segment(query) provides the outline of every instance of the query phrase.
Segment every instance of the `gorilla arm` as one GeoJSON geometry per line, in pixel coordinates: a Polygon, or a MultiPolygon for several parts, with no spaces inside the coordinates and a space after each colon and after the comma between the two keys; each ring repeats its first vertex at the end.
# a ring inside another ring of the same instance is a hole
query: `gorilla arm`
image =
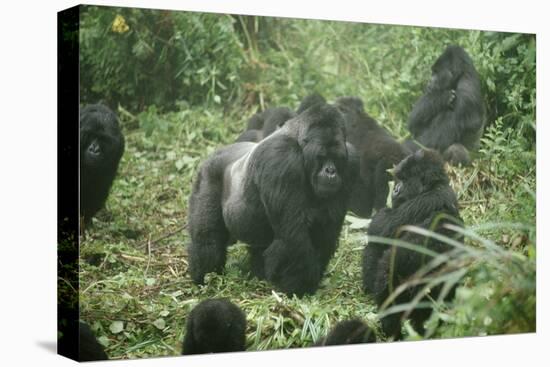
{"type": "MultiPolygon", "coordinates": [[[[459,80],[456,91],[456,98],[454,112],[455,123],[460,127],[461,131],[476,132],[482,128],[484,123],[484,114],[483,99],[480,93],[481,90],[478,79],[472,77],[467,74],[459,80]]],[[[463,142],[471,149],[469,142],[463,142]]]]}
{"type": "Polygon", "coordinates": [[[308,199],[310,189],[301,149],[296,140],[284,135],[278,135],[265,140],[261,146],[257,148],[257,154],[251,164],[255,166],[251,170],[254,174],[253,181],[259,191],[261,200],[274,233],[274,241],[264,252],[266,278],[286,293],[290,294],[294,293],[300,296],[305,293],[314,292],[320,280],[319,255],[313,248],[309,232],[310,222],[308,215],[308,210],[311,205],[308,199]]]}
{"type": "Polygon", "coordinates": [[[437,91],[425,93],[416,103],[412,110],[407,123],[408,128],[414,136],[419,134],[431,124],[433,118],[450,107],[449,106],[453,103],[454,95],[454,91],[450,90],[446,90],[444,91],[437,91]]]}

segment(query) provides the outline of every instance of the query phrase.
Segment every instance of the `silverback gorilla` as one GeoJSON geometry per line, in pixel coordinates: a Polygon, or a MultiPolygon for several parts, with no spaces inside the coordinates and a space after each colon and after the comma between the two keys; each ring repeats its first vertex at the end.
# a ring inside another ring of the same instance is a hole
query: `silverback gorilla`
{"type": "Polygon", "coordinates": [[[246,317],[242,310],[236,305],[226,299],[221,298],[219,299],[207,299],[198,304],[190,313],[186,323],[186,330],[183,345],[182,355],[241,351],[245,351],[245,343],[246,317]]]}
{"type": "Polygon", "coordinates": [[[118,120],[114,112],[104,105],[95,104],[84,107],[80,113],[80,214],[87,223],[103,206],[108,196],[110,188],[117,172],[119,162],[124,151],[125,142],[119,127],[118,120]]]}
{"type": "MultiPolygon", "coordinates": [[[[434,151],[421,149],[401,161],[395,169],[396,184],[392,196],[392,208],[385,208],[375,214],[368,228],[368,236],[374,236],[399,239],[411,244],[422,246],[436,253],[443,253],[451,250],[452,246],[441,241],[400,229],[403,225],[412,225],[432,230],[448,237],[456,237],[456,233],[443,226],[448,223],[463,226],[459,213],[456,196],[449,184],[449,180],[444,169],[443,161],[438,153],[434,151]]],[[[431,260],[419,252],[395,246],[390,246],[370,240],[363,253],[363,284],[365,291],[373,297],[378,306],[382,305],[391,293],[391,289],[395,289],[431,260]]],[[[392,336],[398,340],[401,336],[401,319],[404,313],[395,313],[382,318],[382,328],[387,337],[392,336]]],[[[412,311],[409,316],[415,329],[419,332],[424,332],[423,322],[431,315],[431,308],[417,308],[412,311]]],[[[394,304],[408,303],[422,290],[423,284],[409,287],[396,298],[394,304]]],[[[438,298],[439,287],[431,290],[431,297],[438,298]]],[[[450,299],[454,294],[452,290],[445,299],[450,299]]]]}
{"type": "Polygon", "coordinates": [[[237,240],[247,243],[250,255],[253,274],[272,283],[281,291],[299,296],[315,292],[327,265],[335,250],[346,211],[350,190],[354,183],[358,169],[358,160],[352,146],[346,143],[341,113],[334,107],[327,104],[317,104],[285,123],[280,129],[259,143],[236,143],[218,150],[202,164],[192,190],[189,203],[189,228],[191,239],[189,250],[189,261],[191,277],[195,283],[203,283],[206,272],[221,272],[226,261],[226,248],[237,240]]]}
{"type": "MultiPolygon", "coordinates": [[[[449,46],[437,60],[432,67],[432,76],[425,93],[415,104],[408,120],[408,128],[416,141],[425,147],[437,150],[443,155],[444,159],[455,165],[461,164],[466,165],[470,163],[470,155],[468,150],[477,150],[484,123],[485,113],[480,80],[477,72],[469,55],[460,46],[449,46]]],[[[419,148],[417,144],[411,140],[406,140],[405,145],[412,153],[419,148]]]]}

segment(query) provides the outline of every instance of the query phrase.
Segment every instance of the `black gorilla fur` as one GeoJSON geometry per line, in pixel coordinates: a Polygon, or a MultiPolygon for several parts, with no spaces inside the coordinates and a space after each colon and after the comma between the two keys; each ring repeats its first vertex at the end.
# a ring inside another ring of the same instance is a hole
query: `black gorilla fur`
{"type": "Polygon", "coordinates": [[[295,113],[291,110],[285,107],[277,107],[269,108],[262,112],[257,113],[251,117],[248,121],[246,130],[237,138],[236,142],[258,142],[270,135],[278,129],[283,126],[285,122],[291,119],[297,115],[303,112],[308,108],[316,104],[325,104],[326,100],[319,94],[312,94],[304,98],[295,113]]]}
{"type": "MultiPolygon", "coordinates": [[[[437,60],[432,67],[432,77],[425,93],[415,104],[408,120],[408,128],[417,142],[426,147],[438,150],[446,160],[455,165],[461,164],[466,165],[470,163],[470,155],[468,150],[477,150],[484,125],[485,112],[479,76],[469,55],[460,46],[449,46],[437,60]]],[[[413,140],[407,140],[404,145],[412,152],[420,148],[413,140]]]]}
{"type": "Polygon", "coordinates": [[[307,109],[315,105],[320,104],[325,104],[326,102],[325,98],[319,94],[317,93],[313,93],[313,94],[306,96],[301,102],[296,112],[297,114],[301,114],[303,112],[307,109]]]}
{"type": "Polygon", "coordinates": [[[286,122],[283,127],[259,143],[236,143],[220,149],[203,163],[193,187],[189,203],[189,229],[192,241],[189,250],[190,273],[195,283],[202,283],[205,274],[213,271],[221,272],[225,264],[227,247],[238,239],[248,244],[253,274],[271,282],[280,290],[289,294],[301,295],[315,292],[326,267],[335,250],[345,214],[350,190],[355,180],[358,169],[358,160],[352,147],[346,144],[341,114],[332,106],[324,104],[312,107],[300,115],[286,122]]]}
{"type": "MultiPolygon", "coordinates": [[[[74,337],[65,333],[61,337],[58,343],[58,353],[71,359],[83,362],[86,361],[92,361],[107,360],[109,359],[103,347],[97,340],[90,327],[85,322],[78,322],[78,338],[74,337]]],[[[72,326],[76,327],[75,320],[72,326]]]]}
{"type": "MultiPolygon", "coordinates": [[[[456,237],[462,242],[462,238],[449,229],[444,228],[444,224],[450,223],[462,226],[462,221],[459,214],[456,196],[449,184],[449,180],[444,169],[443,161],[437,152],[430,150],[419,150],[398,164],[395,170],[396,185],[392,195],[392,208],[384,208],[374,216],[368,230],[368,235],[390,238],[397,238],[412,244],[421,245],[437,253],[445,253],[453,248],[448,244],[407,231],[400,231],[401,226],[412,225],[433,230],[448,237],[456,237]]],[[[382,305],[390,293],[391,288],[395,289],[430,260],[417,251],[395,246],[390,246],[369,240],[363,254],[363,285],[366,293],[372,295],[378,306],[382,305]]],[[[398,340],[401,336],[401,313],[394,313],[382,319],[382,327],[386,335],[398,340]]],[[[431,314],[431,308],[416,308],[409,315],[414,328],[421,333],[424,329],[423,323],[431,314]]],[[[423,287],[419,285],[410,287],[397,297],[393,304],[409,303],[423,287]]],[[[439,288],[431,289],[431,296],[437,298],[439,288]]],[[[451,291],[445,299],[449,299],[455,294],[451,291]]]]}
{"type": "Polygon", "coordinates": [[[349,208],[356,214],[363,217],[370,217],[373,209],[378,210],[386,206],[386,201],[389,191],[388,183],[392,179],[387,171],[406,157],[407,153],[400,143],[395,140],[392,136],[371,117],[365,112],[363,102],[357,97],[343,97],[336,100],[335,106],[344,114],[347,139],[356,149],[360,158],[360,176],[355,185],[351,198],[349,208]]]}
{"type": "Polygon", "coordinates": [[[250,118],[247,125],[247,130],[240,135],[235,142],[258,142],[270,135],[284,124],[288,120],[295,116],[294,112],[287,108],[283,107],[276,107],[272,108],[269,108],[262,112],[257,113],[250,118]]]}
{"type": "Polygon", "coordinates": [[[85,106],[80,113],[80,212],[85,221],[89,221],[103,206],[108,196],[110,188],[115,177],[121,157],[124,151],[125,142],[115,113],[106,106],[99,104],[85,106]]]}
{"type": "Polygon", "coordinates": [[[182,354],[187,355],[196,354],[241,351],[245,351],[245,339],[246,319],[245,315],[239,307],[226,299],[208,299],[197,305],[190,313],[186,323],[186,330],[184,338],[182,354]]]}
{"type": "Polygon", "coordinates": [[[352,344],[369,343],[376,342],[376,338],[374,333],[362,320],[356,319],[352,319],[339,322],[332,328],[328,335],[320,340],[316,345],[320,346],[339,345],[352,344]]]}

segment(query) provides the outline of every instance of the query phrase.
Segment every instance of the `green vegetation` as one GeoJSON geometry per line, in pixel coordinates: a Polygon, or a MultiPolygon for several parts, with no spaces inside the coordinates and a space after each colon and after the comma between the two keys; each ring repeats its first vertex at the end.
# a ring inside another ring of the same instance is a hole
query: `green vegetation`
{"type": "Polygon", "coordinates": [[[249,351],[309,346],[339,320],[359,316],[378,331],[376,306],[361,290],[360,255],[366,240],[366,230],[351,217],[342,231],[340,246],[316,295],[293,299],[274,291],[267,283],[249,277],[245,245],[239,244],[230,248],[225,275],[208,275],[205,286],[194,286],[187,273],[186,245],[189,239],[185,227],[189,192],[199,163],[214,150],[233,141],[243,129],[247,118],[265,106],[284,105],[295,108],[302,97],[317,90],[330,100],[347,94],[361,97],[368,112],[399,139],[406,136],[405,120],[428,77],[431,64],[449,42],[462,45],[471,55],[481,76],[488,110],[488,124],[474,165],[464,168],[447,168],[466,224],[466,247],[450,256],[448,264],[458,270],[456,277],[445,281],[460,283],[454,303],[438,309],[429,325],[440,319],[446,321],[441,327],[428,329],[429,335],[419,336],[406,324],[409,339],[466,336],[535,331],[535,188],[535,38],[530,35],[333,22],[94,7],[86,7],[81,16],[81,94],[83,104],[101,99],[117,104],[127,147],[105,209],[99,213],[80,243],[81,318],[89,323],[113,359],[179,354],[186,316],[199,301],[209,297],[229,297],[248,314],[247,343],[249,351]]]}

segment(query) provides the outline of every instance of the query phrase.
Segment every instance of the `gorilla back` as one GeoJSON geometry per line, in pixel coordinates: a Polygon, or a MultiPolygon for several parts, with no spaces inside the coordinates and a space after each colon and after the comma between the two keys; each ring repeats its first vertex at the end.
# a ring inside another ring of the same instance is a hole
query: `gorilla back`
{"type": "Polygon", "coordinates": [[[342,116],[333,106],[325,104],[316,106],[285,123],[283,127],[259,143],[236,143],[221,149],[203,163],[193,187],[189,204],[189,228],[192,241],[189,250],[190,273],[195,283],[203,283],[206,272],[221,272],[226,263],[226,247],[238,240],[248,243],[253,273],[258,277],[267,279],[284,292],[300,296],[315,291],[327,265],[335,250],[345,214],[350,190],[355,180],[358,169],[358,158],[350,145],[346,144],[342,116]]]}

